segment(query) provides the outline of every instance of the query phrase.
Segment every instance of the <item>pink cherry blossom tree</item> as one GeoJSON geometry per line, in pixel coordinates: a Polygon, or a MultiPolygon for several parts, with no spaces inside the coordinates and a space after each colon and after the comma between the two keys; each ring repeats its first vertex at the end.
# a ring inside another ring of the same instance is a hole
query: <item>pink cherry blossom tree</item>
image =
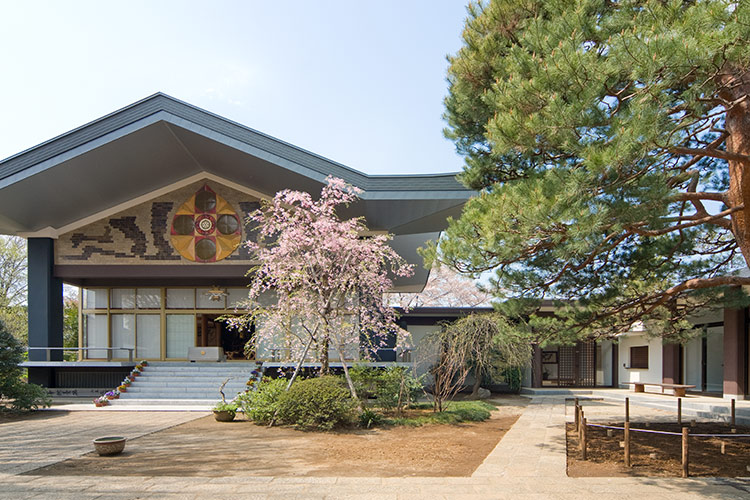
{"type": "Polygon", "coordinates": [[[363,218],[341,220],[336,213],[336,207],[354,202],[360,190],[337,178],[329,177],[318,201],[306,192],[283,190],[248,217],[256,227],[256,238],[245,243],[259,263],[250,273],[249,297],[244,306],[246,313],[229,321],[236,327],[255,322],[256,334],[252,341],[256,350],[260,344],[278,347],[282,343],[292,359],[296,359],[297,367],[290,386],[313,345],[317,348],[323,374],[329,371],[329,351],[333,351],[341,363],[352,396],[356,399],[356,392],[350,377],[347,362],[360,356],[369,357],[376,349],[384,347],[388,337],[395,334],[399,342],[405,342],[406,332],[397,326],[395,310],[382,299],[392,286],[392,277],[408,277],[414,270],[389,246],[390,234],[369,234],[363,218]]]}

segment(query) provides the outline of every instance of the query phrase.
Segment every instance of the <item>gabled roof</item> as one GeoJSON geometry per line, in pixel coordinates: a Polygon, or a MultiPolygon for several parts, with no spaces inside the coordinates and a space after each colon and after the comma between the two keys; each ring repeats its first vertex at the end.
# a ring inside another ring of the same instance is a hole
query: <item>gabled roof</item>
{"type": "Polygon", "coordinates": [[[43,230],[50,234],[77,221],[203,172],[253,189],[270,196],[284,187],[317,193],[329,174],[363,189],[360,200],[346,215],[365,215],[372,230],[385,230],[400,234],[428,233],[443,230],[446,216],[458,214],[464,202],[472,193],[457,182],[454,174],[416,175],[368,175],[163,94],[158,93],[0,162],[0,234],[31,234],[43,230]]]}

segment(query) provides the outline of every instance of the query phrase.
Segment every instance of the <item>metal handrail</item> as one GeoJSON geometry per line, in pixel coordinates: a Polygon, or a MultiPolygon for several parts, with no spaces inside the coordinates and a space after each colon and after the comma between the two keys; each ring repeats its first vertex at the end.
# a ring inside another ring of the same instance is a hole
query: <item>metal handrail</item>
{"type": "Polygon", "coordinates": [[[78,351],[103,350],[107,350],[107,361],[112,361],[112,352],[118,350],[123,350],[128,351],[128,361],[133,363],[133,355],[136,348],[114,347],[27,347],[26,351],[37,350],[42,350],[46,351],[46,361],[51,361],[51,351],[55,350],[68,351],[78,351]]]}

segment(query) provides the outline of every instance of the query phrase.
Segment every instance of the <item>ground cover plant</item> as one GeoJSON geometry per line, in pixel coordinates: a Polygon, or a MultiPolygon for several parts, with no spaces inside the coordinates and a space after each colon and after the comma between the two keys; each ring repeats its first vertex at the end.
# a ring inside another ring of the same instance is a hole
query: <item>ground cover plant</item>
{"type": "Polygon", "coordinates": [[[395,415],[391,417],[385,416],[380,423],[386,425],[395,425],[418,426],[433,424],[456,424],[464,422],[481,422],[490,418],[492,411],[496,410],[496,406],[484,401],[450,401],[441,412],[434,411],[432,403],[417,403],[411,405],[399,415],[395,415]]]}

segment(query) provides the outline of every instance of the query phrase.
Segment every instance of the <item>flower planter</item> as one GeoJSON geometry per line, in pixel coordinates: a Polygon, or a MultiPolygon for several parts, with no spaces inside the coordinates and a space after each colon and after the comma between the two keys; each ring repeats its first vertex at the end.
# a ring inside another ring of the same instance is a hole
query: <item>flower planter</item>
{"type": "Polygon", "coordinates": [[[236,413],[232,411],[213,411],[216,421],[223,422],[230,422],[234,420],[236,413]]]}
{"type": "Polygon", "coordinates": [[[103,407],[108,405],[108,403],[102,402],[96,402],[94,403],[96,407],[103,407]]]}
{"type": "Polygon", "coordinates": [[[126,437],[103,437],[97,438],[92,441],[96,451],[101,456],[107,456],[116,455],[120,453],[124,450],[126,442],[126,437]]]}

